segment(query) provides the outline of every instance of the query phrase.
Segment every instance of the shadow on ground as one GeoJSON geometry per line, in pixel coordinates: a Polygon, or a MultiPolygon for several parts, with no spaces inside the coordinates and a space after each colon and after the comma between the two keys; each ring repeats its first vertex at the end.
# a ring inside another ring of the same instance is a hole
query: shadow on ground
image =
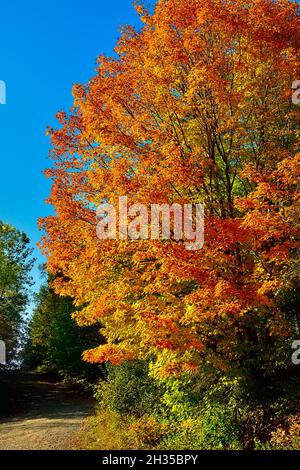
{"type": "Polygon", "coordinates": [[[29,450],[56,449],[69,449],[73,434],[78,430],[83,419],[93,412],[94,402],[90,397],[84,396],[80,392],[61,383],[52,382],[49,378],[36,376],[32,374],[19,374],[15,372],[7,375],[2,381],[2,391],[7,390],[2,395],[8,402],[2,404],[4,418],[0,419],[0,450],[8,449],[29,450]]]}

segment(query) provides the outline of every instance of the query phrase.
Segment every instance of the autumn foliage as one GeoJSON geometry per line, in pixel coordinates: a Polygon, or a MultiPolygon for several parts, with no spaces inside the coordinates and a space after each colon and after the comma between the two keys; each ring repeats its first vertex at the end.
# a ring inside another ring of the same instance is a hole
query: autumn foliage
{"type": "Polygon", "coordinates": [[[253,349],[272,348],[278,338],[289,338],[298,316],[287,318],[280,298],[297,284],[297,250],[299,246],[299,108],[291,101],[291,83],[300,76],[300,20],[297,3],[286,0],[158,0],[153,15],[140,5],[136,7],[144,25],[139,32],[128,26],[122,30],[114,57],[99,56],[95,77],[86,85],[76,85],[73,90],[74,106],[69,113],[58,112],[59,129],[50,129],[53,165],[46,173],[53,180],[50,201],[56,214],[40,221],[44,232],[42,247],[48,258],[48,268],[56,277],[54,288],[58,294],[74,298],[77,309],[75,316],[79,325],[98,324],[106,343],[84,353],[86,361],[120,363],[125,359],[151,357],[154,374],[166,375],[195,370],[205,363],[223,371],[250,359],[253,349]],[[187,251],[183,242],[170,240],[98,241],[96,234],[96,209],[103,200],[117,205],[118,197],[126,194],[130,203],[205,203],[205,242],[202,251],[187,251]]]}

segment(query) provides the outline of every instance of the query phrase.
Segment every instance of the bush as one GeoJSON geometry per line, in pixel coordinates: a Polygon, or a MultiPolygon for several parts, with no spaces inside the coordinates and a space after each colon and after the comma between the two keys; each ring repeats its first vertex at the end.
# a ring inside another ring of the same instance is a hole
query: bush
{"type": "Polygon", "coordinates": [[[260,441],[256,442],[256,449],[263,450],[300,450],[300,414],[296,415],[287,417],[284,423],[277,427],[271,434],[271,438],[269,442],[262,444],[260,441]]]}
{"type": "Polygon", "coordinates": [[[272,449],[300,449],[299,439],[300,421],[297,412],[300,392],[297,388],[298,379],[284,375],[261,380],[259,376],[221,374],[214,371],[183,375],[158,381],[149,376],[149,367],[145,361],[122,363],[119,367],[109,367],[107,381],[102,381],[95,393],[101,405],[101,411],[89,423],[86,436],[87,448],[112,449],[203,450],[272,449]]]}
{"type": "Polygon", "coordinates": [[[225,385],[221,382],[215,385],[207,391],[203,391],[198,397],[195,397],[192,386],[192,381],[183,376],[181,379],[168,379],[166,386],[167,389],[161,401],[161,407],[160,414],[170,425],[170,431],[168,436],[161,441],[160,446],[163,449],[187,450],[190,449],[239,449],[242,447],[241,436],[241,426],[236,416],[233,404],[228,402],[224,393],[220,395],[221,388],[225,393],[225,385]]]}
{"type": "Polygon", "coordinates": [[[95,396],[102,404],[102,406],[106,407],[113,411],[122,415],[131,414],[136,416],[140,416],[146,413],[152,413],[160,398],[161,392],[159,387],[153,378],[149,377],[148,372],[148,364],[143,361],[135,361],[133,362],[125,362],[120,366],[108,366],[108,374],[107,381],[101,381],[96,391],[95,396]]]}
{"type": "Polygon", "coordinates": [[[161,440],[168,434],[169,430],[169,425],[166,423],[162,423],[158,421],[154,416],[145,415],[132,422],[129,426],[129,432],[134,436],[136,441],[140,448],[145,449],[150,449],[157,448],[159,445],[161,440]]]}

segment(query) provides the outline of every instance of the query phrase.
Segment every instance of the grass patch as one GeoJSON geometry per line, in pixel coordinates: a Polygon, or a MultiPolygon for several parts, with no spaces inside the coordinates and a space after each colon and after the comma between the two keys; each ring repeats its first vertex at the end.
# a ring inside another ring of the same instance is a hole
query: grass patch
{"type": "Polygon", "coordinates": [[[73,447],[79,450],[113,450],[134,449],[135,447],[134,439],[127,433],[128,422],[125,418],[110,410],[99,409],[94,416],[91,416],[85,419],[73,445],[73,447]]]}

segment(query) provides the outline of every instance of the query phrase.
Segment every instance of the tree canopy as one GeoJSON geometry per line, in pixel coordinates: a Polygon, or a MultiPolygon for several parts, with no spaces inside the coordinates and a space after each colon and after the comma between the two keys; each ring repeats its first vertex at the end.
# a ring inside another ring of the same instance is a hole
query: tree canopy
{"type": "MultiPolygon", "coordinates": [[[[74,105],[69,113],[58,112],[59,129],[51,129],[53,167],[46,172],[52,183],[50,201],[57,214],[40,220],[44,233],[42,247],[48,258],[48,268],[56,277],[53,287],[58,294],[72,297],[79,309],[75,316],[79,325],[101,324],[106,343],[85,352],[85,360],[93,362],[109,361],[117,365],[125,359],[152,357],[154,373],[166,375],[195,370],[207,363],[222,371],[232,367],[252,366],[256,359],[292,335],[297,325],[295,314],[290,319],[280,300],[298,285],[297,254],[299,250],[299,110],[291,101],[291,87],[299,70],[300,21],[297,3],[286,0],[159,0],[152,15],[142,6],[136,6],[144,25],[140,32],[125,26],[116,48],[116,57],[99,56],[96,74],[87,85],[74,85],[74,105]],[[127,195],[129,203],[205,203],[205,242],[202,250],[189,252],[180,240],[97,240],[95,208],[103,201],[117,205],[118,196],[127,195]]],[[[264,368],[270,370],[273,358],[264,368]]]]}
{"type": "Polygon", "coordinates": [[[33,264],[32,249],[29,245],[29,240],[26,235],[9,225],[0,222],[0,339],[6,343],[7,355],[8,363],[11,363],[16,357],[20,343],[22,336],[25,332],[22,328],[24,316],[28,302],[29,289],[32,283],[31,273],[30,272],[33,264]]]}

